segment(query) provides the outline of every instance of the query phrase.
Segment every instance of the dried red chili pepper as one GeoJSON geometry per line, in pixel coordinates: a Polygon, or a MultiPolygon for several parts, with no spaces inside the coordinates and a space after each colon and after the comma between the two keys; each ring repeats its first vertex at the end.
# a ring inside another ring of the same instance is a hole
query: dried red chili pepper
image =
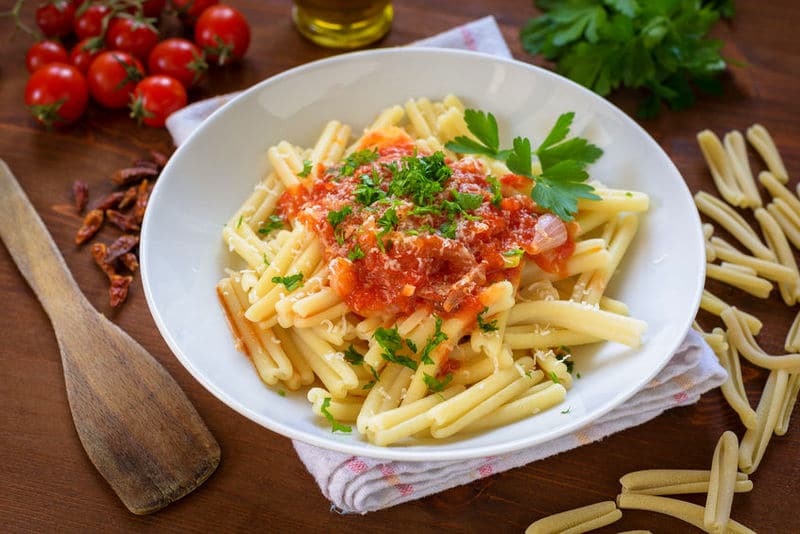
{"type": "Polygon", "coordinates": [[[124,234],[114,241],[111,245],[107,247],[107,251],[103,261],[107,264],[111,264],[123,255],[131,251],[139,242],[139,237],[131,234],[124,234]]]}
{"type": "Polygon", "coordinates": [[[130,167],[117,170],[114,174],[111,179],[113,183],[119,186],[126,186],[131,185],[145,178],[158,176],[159,172],[158,168],[150,167],[141,166],[137,167],[130,167]]]}
{"type": "Polygon", "coordinates": [[[76,179],[72,186],[72,191],[76,209],[78,213],[82,213],[88,203],[89,193],[88,185],[84,182],[76,179]]]}
{"type": "Polygon", "coordinates": [[[105,196],[93,209],[101,210],[105,210],[110,209],[117,207],[123,198],[124,193],[120,192],[112,192],[105,196]]]}
{"type": "Polygon", "coordinates": [[[139,265],[136,255],[131,252],[129,252],[122,255],[120,259],[124,266],[132,273],[138,269],[139,265]]]}
{"type": "Polygon", "coordinates": [[[77,245],[81,245],[95,235],[102,225],[104,219],[102,210],[96,209],[92,209],[85,217],[81,226],[78,230],[75,238],[75,242],[77,245]]]}
{"type": "Polygon", "coordinates": [[[118,275],[116,274],[111,277],[111,284],[109,289],[110,303],[111,307],[117,307],[123,303],[127,298],[129,287],[132,281],[132,276],[126,275],[118,275]]]}
{"type": "Polygon", "coordinates": [[[124,193],[117,207],[120,210],[124,210],[129,206],[133,204],[137,196],[137,186],[130,186],[124,193]]]}
{"type": "Polygon", "coordinates": [[[162,168],[166,166],[168,160],[168,156],[159,151],[155,150],[151,150],[150,153],[153,162],[160,168],[162,168]]]}
{"type": "Polygon", "coordinates": [[[138,189],[136,201],[133,211],[134,219],[140,224],[142,223],[150,193],[149,184],[148,180],[144,179],[140,184],[138,189]]]}
{"type": "Polygon", "coordinates": [[[109,221],[125,232],[132,232],[139,231],[140,228],[133,216],[129,214],[124,214],[114,210],[106,210],[105,214],[109,221]]]}
{"type": "Polygon", "coordinates": [[[113,266],[105,262],[105,258],[107,253],[107,248],[105,244],[101,243],[94,243],[91,247],[91,254],[96,264],[107,276],[111,280],[112,276],[116,275],[116,271],[113,266]]]}

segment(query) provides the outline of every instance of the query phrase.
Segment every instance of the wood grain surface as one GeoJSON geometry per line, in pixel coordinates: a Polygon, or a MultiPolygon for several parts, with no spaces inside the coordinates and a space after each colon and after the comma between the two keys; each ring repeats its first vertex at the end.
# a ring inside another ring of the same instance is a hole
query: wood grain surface
{"type": "MultiPolygon", "coordinates": [[[[30,42],[23,34],[11,37],[7,20],[0,22],[0,156],[8,162],[54,237],[78,283],[94,306],[132,335],[169,370],[194,403],[223,448],[223,460],[217,472],[194,494],[149,517],[130,515],[96,471],[82,449],[70,416],[57,345],[47,318],[2,246],[0,255],[0,532],[327,532],[363,530],[374,532],[520,532],[534,519],[566,509],[612,498],[619,492],[618,478],[628,471],[650,468],[708,468],[719,434],[730,428],[741,437],[744,430],[718,390],[708,393],[694,406],[671,410],[652,421],[582,448],[424,499],[365,516],[342,516],[333,512],[287,440],[239,416],[208,393],[182,368],[160,337],[147,310],[139,279],[134,281],[128,303],[118,312],[108,308],[106,281],[86,250],[76,248],[72,240],[80,221],[71,206],[70,187],[75,178],[88,182],[94,199],[110,190],[109,174],[153,148],[169,149],[169,138],[165,130],[138,128],[125,114],[92,107],[79,125],[65,131],[45,132],[34,124],[21,103],[25,82],[24,53],[30,42]]],[[[713,33],[726,41],[725,55],[746,64],[725,76],[723,97],[701,97],[696,107],[640,123],[670,155],[692,190],[714,190],[694,136],[703,127],[723,132],[761,122],[770,129],[788,167],[793,187],[800,173],[800,49],[795,32],[800,25],[800,4],[794,0],[739,1],[736,19],[719,23],[713,33]]],[[[212,73],[206,85],[190,96],[195,99],[240,89],[296,65],[333,54],[304,41],[291,26],[289,1],[261,0],[229,0],[246,14],[253,27],[252,45],[242,64],[212,73]]],[[[735,497],[732,517],[761,533],[800,533],[800,416],[796,415],[786,436],[773,439],[754,480],[755,491],[735,497]]],[[[397,0],[393,31],[377,46],[400,45],[488,14],[495,15],[516,58],[542,65],[521,49],[517,32],[534,10],[525,0],[397,0]]],[[[760,316],[766,325],[758,339],[767,351],[782,352],[783,340],[796,311],[786,308],[776,293],[765,302],[717,283],[712,289],[723,298],[760,316]]],[[[671,518],[632,511],[602,533],[645,527],[655,532],[690,532],[694,529],[671,518]]],[[[767,374],[743,363],[747,392],[755,406],[767,374]]],[[[635,96],[621,91],[610,99],[630,114],[635,110],[635,96]]],[[[108,241],[119,233],[106,227],[101,237],[108,241]]],[[[0,0],[0,12],[10,7],[12,0],[0,0]]],[[[34,1],[23,12],[31,20],[34,1]]],[[[703,315],[704,326],[711,327],[714,319],[703,315]]]]}

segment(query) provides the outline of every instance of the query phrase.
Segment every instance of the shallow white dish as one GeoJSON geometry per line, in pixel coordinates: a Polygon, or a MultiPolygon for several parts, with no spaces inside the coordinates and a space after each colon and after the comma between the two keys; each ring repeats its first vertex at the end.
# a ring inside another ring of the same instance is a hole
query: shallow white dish
{"type": "Polygon", "coordinates": [[[402,460],[452,460],[500,454],[550,440],[580,428],[621,404],[655,376],[684,337],[698,306],[703,284],[705,262],[700,221],[688,190],[676,168],[655,141],[629,117],[602,98],[560,76],[527,64],[469,52],[432,49],[387,49],[338,56],[293,69],[254,86],[216,112],[175,152],[153,191],[142,231],[141,266],[146,298],[158,328],[180,361],[202,385],[234,410],[275,432],[316,445],[352,454],[402,460]],[[403,447],[376,447],[357,435],[332,434],[328,425],[313,414],[303,392],[282,397],[261,382],[247,357],[236,351],[214,289],[231,257],[221,238],[221,228],[267,171],[266,148],[284,139],[301,146],[311,146],[327,120],[336,119],[352,124],[355,132],[367,125],[381,108],[415,97],[439,98],[455,93],[469,106],[496,114],[505,146],[514,135],[525,135],[539,142],[561,112],[576,111],[574,133],[580,133],[603,148],[606,154],[590,169],[592,177],[614,187],[644,191],[651,196],[651,208],[607,294],[628,303],[632,315],[649,323],[643,347],[635,350],[609,342],[576,352],[576,370],[581,374],[561,406],[509,426],[478,435],[403,447]]]}

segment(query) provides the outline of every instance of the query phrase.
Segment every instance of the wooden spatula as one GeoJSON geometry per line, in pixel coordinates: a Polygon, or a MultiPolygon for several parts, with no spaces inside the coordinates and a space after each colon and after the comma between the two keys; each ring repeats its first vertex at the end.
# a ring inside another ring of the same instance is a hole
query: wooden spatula
{"type": "Polygon", "coordinates": [[[80,291],[46,228],[6,164],[0,159],[0,235],[22,274],[41,302],[53,325],[60,349],[69,403],[77,433],[91,461],[130,511],[136,514],[151,513],[184,496],[202,484],[215,470],[220,460],[220,448],[193,406],[178,385],[159,363],[134,340],[95,310],[80,291]]]}

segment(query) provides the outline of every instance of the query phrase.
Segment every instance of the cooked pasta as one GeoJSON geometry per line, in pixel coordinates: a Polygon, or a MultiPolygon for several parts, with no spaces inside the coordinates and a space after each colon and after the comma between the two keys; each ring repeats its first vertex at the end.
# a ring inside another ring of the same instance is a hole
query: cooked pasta
{"type": "Polygon", "coordinates": [[[260,377],[267,385],[295,390],[307,385],[311,412],[330,421],[334,430],[348,432],[354,427],[369,441],[378,445],[407,444],[420,437],[444,438],[512,423],[562,403],[572,382],[569,346],[607,341],[638,347],[647,324],[629,315],[628,306],[604,293],[636,235],[640,215],[650,207],[646,194],[594,185],[598,199],[575,198],[575,220],[535,202],[533,191],[543,163],[533,160],[524,175],[510,172],[514,164],[484,152],[472,155],[462,146],[477,142],[464,116],[471,112],[453,95],[438,101],[422,98],[388,108],[353,142],[350,125],[329,121],[314,147],[304,150],[285,140],[266,151],[272,170],[225,226],[222,239],[242,263],[227,270],[217,289],[238,348],[250,357],[260,377]]]}

